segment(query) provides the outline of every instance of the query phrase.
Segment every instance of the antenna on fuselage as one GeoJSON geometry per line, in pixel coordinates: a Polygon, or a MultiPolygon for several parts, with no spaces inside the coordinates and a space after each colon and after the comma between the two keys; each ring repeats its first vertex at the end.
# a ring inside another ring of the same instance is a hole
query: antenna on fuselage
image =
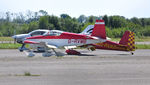
{"type": "Polygon", "coordinates": [[[100,16],[99,15],[98,20],[102,20],[102,16],[100,16]]]}

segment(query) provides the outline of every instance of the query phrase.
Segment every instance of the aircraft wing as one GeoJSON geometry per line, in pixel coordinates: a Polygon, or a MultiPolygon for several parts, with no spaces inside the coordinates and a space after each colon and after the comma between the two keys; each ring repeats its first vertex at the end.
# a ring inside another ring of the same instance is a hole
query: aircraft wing
{"type": "Polygon", "coordinates": [[[45,47],[52,48],[56,49],[54,48],[58,48],[58,47],[54,45],[50,45],[44,42],[40,42],[40,43],[33,41],[25,40],[24,43],[29,44],[38,44],[44,46],[45,47]]]}
{"type": "Polygon", "coordinates": [[[44,42],[40,42],[39,44],[49,48],[54,48],[52,49],[59,48],[57,46],[48,44],[44,42]]]}

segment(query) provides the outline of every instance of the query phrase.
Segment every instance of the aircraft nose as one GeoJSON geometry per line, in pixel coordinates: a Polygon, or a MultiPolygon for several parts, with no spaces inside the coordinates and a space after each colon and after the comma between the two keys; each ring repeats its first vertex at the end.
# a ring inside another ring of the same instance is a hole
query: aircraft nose
{"type": "Polygon", "coordinates": [[[18,37],[15,35],[13,36],[11,37],[15,39],[18,37]]]}

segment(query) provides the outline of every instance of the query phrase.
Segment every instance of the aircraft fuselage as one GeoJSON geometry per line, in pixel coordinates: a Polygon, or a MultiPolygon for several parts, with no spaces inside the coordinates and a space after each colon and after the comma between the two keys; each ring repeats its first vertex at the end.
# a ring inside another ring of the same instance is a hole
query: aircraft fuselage
{"type": "Polygon", "coordinates": [[[74,46],[74,45],[78,46],[88,44],[97,43],[104,42],[107,40],[101,39],[97,37],[86,35],[79,34],[66,32],[65,32],[61,33],[61,34],[57,36],[58,35],[52,36],[53,35],[38,36],[30,37],[25,40],[33,41],[30,43],[35,42],[36,42],[35,44],[37,43],[44,42],[50,45],[53,45],[58,47],[67,46],[74,46]]]}

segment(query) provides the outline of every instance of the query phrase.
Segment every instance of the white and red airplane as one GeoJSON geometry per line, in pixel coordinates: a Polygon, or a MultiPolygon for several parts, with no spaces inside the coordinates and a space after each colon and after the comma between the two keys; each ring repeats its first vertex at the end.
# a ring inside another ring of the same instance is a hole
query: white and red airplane
{"type": "MultiPolygon", "coordinates": [[[[94,44],[99,43],[106,42],[106,36],[105,29],[101,29],[105,24],[104,25],[104,20],[96,20],[95,26],[91,35],[79,34],[75,33],[65,32],[57,30],[50,30],[47,34],[38,36],[34,36],[26,38],[23,42],[25,44],[29,44],[38,45],[45,48],[45,53],[43,53],[43,56],[49,56],[52,54],[47,51],[50,49],[51,49],[55,52],[56,56],[60,56],[59,55],[54,49],[58,48],[62,48],[63,47],[67,49],[67,48],[71,49],[69,48],[74,48],[74,46],[78,46],[89,45],[90,47],[90,44],[94,44]]],[[[32,54],[32,52],[28,55],[30,56],[34,56],[34,54],[32,54]]]]}

